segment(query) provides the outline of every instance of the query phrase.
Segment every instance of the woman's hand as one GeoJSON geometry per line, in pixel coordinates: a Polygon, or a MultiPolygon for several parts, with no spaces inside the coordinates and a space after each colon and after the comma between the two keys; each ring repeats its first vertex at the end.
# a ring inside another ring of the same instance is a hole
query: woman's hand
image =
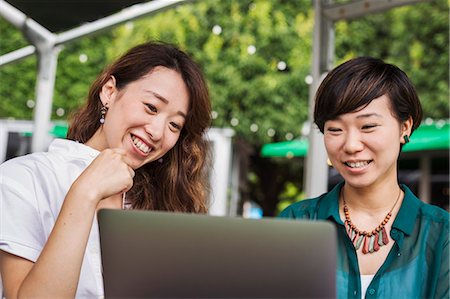
{"type": "Polygon", "coordinates": [[[71,192],[75,192],[84,198],[88,198],[97,203],[101,200],[117,194],[120,194],[129,190],[133,185],[133,178],[135,174],[134,170],[130,167],[130,163],[126,155],[125,150],[118,148],[114,149],[107,149],[101,152],[97,157],[81,174],[75,181],[71,188],[71,192]]]}

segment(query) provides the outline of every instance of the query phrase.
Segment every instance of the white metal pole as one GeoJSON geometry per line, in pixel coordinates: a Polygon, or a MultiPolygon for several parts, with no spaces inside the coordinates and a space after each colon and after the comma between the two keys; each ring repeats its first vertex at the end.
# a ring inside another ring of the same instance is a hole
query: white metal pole
{"type": "Polygon", "coordinates": [[[313,38],[312,71],[313,82],[310,86],[309,95],[309,121],[310,125],[309,140],[309,147],[306,159],[306,163],[304,179],[305,194],[309,198],[318,196],[327,191],[328,183],[328,166],[326,162],[327,156],[323,141],[323,136],[317,127],[313,122],[314,102],[315,94],[322,78],[322,74],[330,69],[333,60],[334,52],[333,42],[334,35],[333,24],[323,16],[323,0],[314,0],[314,8],[315,16],[313,38]]]}
{"type": "Polygon", "coordinates": [[[51,43],[47,45],[39,47],[38,53],[39,57],[38,66],[38,73],[36,87],[36,105],[34,111],[34,123],[32,143],[32,152],[43,151],[47,150],[49,142],[49,135],[51,116],[53,97],[56,73],[57,61],[58,55],[60,51],[59,47],[54,47],[51,43]]]}
{"type": "Polygon", "coordinates": [[[211,176],[211,184],[212,194],[209,210],[209,215],[222,216],[227,215],[228,195],[228,190],[232,153],[231,139],[234,133],[231,129],[211,129],[208,133],[208,138],[213,142],[213,166],[211,176]]]}

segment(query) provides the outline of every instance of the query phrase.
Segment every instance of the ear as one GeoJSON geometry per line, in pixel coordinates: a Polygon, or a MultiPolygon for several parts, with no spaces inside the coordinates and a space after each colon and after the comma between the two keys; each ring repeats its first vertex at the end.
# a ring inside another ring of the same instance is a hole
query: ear
{"type": "Polygon", "coordinates": [[[413,126],[413,121],[411,115],[408,119],[401,124],[401,128],[400,143],[403,144],[407,143],[405,140],[404,136],[408,136],[408,141],[409,143],[409,136],[411,135],[411,131],[413,126]]]}
{"type": "Polygon", "coordinates": [[[103,105],[107,106],[114,101],[115,98],[117,94],[116,81],[114,77],[115,76],[111,76],[107,82],[101,88],[99,96],[103,104],[103,105]]]}

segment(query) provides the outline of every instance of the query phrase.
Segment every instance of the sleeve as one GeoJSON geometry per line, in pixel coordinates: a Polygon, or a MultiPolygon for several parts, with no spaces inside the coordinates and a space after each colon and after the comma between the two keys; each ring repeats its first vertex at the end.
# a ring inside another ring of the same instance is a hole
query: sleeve
{"type": "Polygon", "coordinates": [[[441,259],[439,276],[437,284],[436,292],[434,298],[450,298],[449,289],[450,280],[449,273],[449,234],[449,227],[448,222],[444,227],[442,233],[443,239],[443,243],[441,255],[441,259]]]}
{"type": "Polygon", "coordinates": [[[290,205],[280,212],[278,216],[279,218],[300,219],[308,220],[311,219],[317,219],[316,215],[316,211],[318,207],[318,199],[306,199],[297,202],[290,205]]]}
{"type": "Polygon", "coordinates": [[[292,205],[291,205],[287,207],[282,211],[280,213],[278,216],[280,218],[288,218],[293,219],[297,218],[294,212],[293,211],[292,205]]]}
{"type": "Polygon", "coordinates": [[[17,165],[13,161],[0,165],[0,250],[13,254],[34,262],[36,261],[46,241],[46,239],[37,203],[36,184],[32,171],[21,165],[17,165]]]}

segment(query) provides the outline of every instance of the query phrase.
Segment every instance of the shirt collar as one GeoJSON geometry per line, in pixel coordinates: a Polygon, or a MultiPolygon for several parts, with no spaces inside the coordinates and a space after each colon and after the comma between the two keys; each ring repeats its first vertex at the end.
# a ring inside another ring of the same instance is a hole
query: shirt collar
{"type": "Polygon", "coordinates": [[[61,153],[65,155],[82,159],[90,162],[97,157],[100,152],[99,151],[88,146],[84,144],[74,141],[66,139],[54,139],[50,145],[48,151],[51,152],[61,153]]]}
{"type": "Polygon", "coordinates": [[[423,204],[411,191],[406,185],[402,184],[400,186],[405,193],[403,201],[399,211],[393,224],[393,227],[402,231],[409,236],[414,228],[414,227],[418,212],[421,204],[423,204]]]}
{"type": "MultiPolygon", "coordinates": [[[[422,203],[412,192],[406,185],[402,184],[400,186],[405,193],[401,208],[400,209],[393,224],[393,227],[402,231],[409,236],[412,232],[419,209],[422,203]]],[[[319,200],[320,202],[318,209],[318,219],[328,219],[332,218],[337,224],[343,224],[339,214],[339,199],[340,191],[344,183],[342,182],[336,185],[331,191],[321,196],[319,200]]]]}
{"type": "Polygon", "coordinates": [[[340,191],[344,183],[345,182],[340,182],[329,192],[321,196],[319,200],[318,215],[317,213],[319,219],[326,219],[333,218],[336,223],[344,225],[342,221],[339,214],[339,201],[340,191]]]}

